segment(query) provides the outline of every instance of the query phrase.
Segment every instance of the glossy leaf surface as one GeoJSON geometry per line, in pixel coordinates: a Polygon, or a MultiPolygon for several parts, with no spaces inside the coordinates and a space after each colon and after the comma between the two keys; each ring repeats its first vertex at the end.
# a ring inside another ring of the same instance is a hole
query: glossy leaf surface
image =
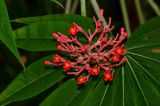
{"type": "MultiPolygon", "coordinates": [[[[52,38],[52,33],[55,32],[60,32],[66,35],[68,35],[68,30],[69,28],[73,23],[74,22],[83,27],[86,31],[89,29],[91,29],[91,31],[94,27],[93,21],[87,18],[74,15],[49,15],[51,16],[36,17],[32,18],[28,18],[22,19],[23,22],[27,21],[28,22],[35,22],[24,27],[18,29],[14,31],[14,35],[16,36],[16,41],[17,47],[25,49],[31,51],[43,51],[56,50],[56,46],[57,44],[56,40],[52,38]]],[[[77,35],[80,37],[83,35],[77,35]]]]}

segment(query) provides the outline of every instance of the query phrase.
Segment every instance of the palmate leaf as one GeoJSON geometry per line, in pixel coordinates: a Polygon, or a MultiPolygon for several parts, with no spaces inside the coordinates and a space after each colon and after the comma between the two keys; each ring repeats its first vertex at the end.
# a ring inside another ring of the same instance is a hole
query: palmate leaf
{"type": "Polygon", "coordinates": [[[30,22],[32,23],[24,27],[18,29],[14,31],[14,36],[16,36],[16,41],[17,47],[25,49],[31,51],[44,51],[55,50],[57,44],[55,39],[52,39],[52,36],[51,36],[53,32],[60,32],[66,35],[67,35],[69,27],[74,23],[72,22],[74,22],[82,26],[86,31],[90,28],[91,30],[94,29],[94,25],[92,20],[88,18],[82,17],[75,15],[48,15],[50,16],[35,17],[20,19],[16,19],[18,20],[22,20],[19,22],[30,22]]]}
{"type": "MultiPolygon", "coordinates": [[[[110,83],[104,82],[103,78],[100,77],[100,79],[96,81],[91,79],[88,84],[79,90],[75,80],[76,79],[71,79],[62,84],[62,85],[53,91],[41,104],[43,106],[48,106],[59,105],[64,106],[68,105],[79,106],[117,106],[129,106],[127,105],[136,106],[159,106],[160,104],[159,99],[160,101],[160,66],[159,68],[160,60],[160,53],[154,50],[158,50],[160,47],[159,41],[160,43],[160,30],[157,29],[160,28],[160,25],[155,22],[159,22],[160,18],[158,17],[148,22],[139,28],[133,34],[128,40],[125,48],[126,48],[127,52],[126,57],[127,60],[124,65],[117,69],[113,70],[114,74],[114,80],[110,83]]],[[[47,88],[51,85],[51,81],[45,89],[44,85],[42,88],[43,90],[35,89],[33,94],[27,95],[22,92],[18,92],[15,96],[14,93],[15,89],[13,89],[13,85],[16,89],[20,87],[16,85],[18,77],[17,77],[4,92],[0,95],[0,99],[2,96],[3,98],[0,103],[4,104],[25,99],[36,95],[47,88]],[[8,95],[4,99],[4,95],[8,95]]],[[[38,68],[44,69],[44,64],[43,66],[41,62],[41,66],[37,68],[39,69],[35,75],[37,75],[42,71],[38,68]]],[[[29,72],[36,71],[36,64],[30,65],[35,68],[29,72]]],[[[58,76],[56,75],[60,79],[62,72],[57,71],[60,72],[58,76]]],[[[32,90],[28,85],[24,91],[28,89],[32,90]]],[[[45,82],[47,80],[41,79],[41,81],[45,82]]],[[[63,74],[61,78],[64,78],[63,74]]],[[[54,74],[53,72],[53,77],[55,77],[54,74]]],[[[42,73],[45,71],[43,69],[42,73]]],[[[22,47],[23,49],[23,44],[22,47]]]]}
{"type": "MultiPolygon", "coordinates": [[[[160,19],[159,17],[148,22],[144,25],[140,27],[137,31],[133,33],[132,37],[128,39],[126,48],[127,52],[126,57],[127,61],[126,62],[123,66],[118,69],[114,70],[114,73],[115,77],[113,82],[108,84],[104,83],[103,79],[97,84],[93,87],[93,86],[88,85],[88,88],[81,90],[78,94],[68,105],[79,106],[112,106],[126,106],[130,105],[133,106],[159,106],[160,104],[159,100],[160,100],[160,67],[159,68],[160,60],[160,54],[159,52],[155,52],[152,50],[160,48],[160,30],[157,30],[160,28],[160,24],[156,22],[158,21],[159,23],[160,19]],[[133,37],[135,36],[136,38],[133,37]]],[[[57,103],[49,96],[45,101],[45,103],[49,103],[48,104],[47,106],[51,106],[53,105],[48,105],[51,104],[57,103]]],[[[50,95],[55,95],[54,92],[50,95]]],[[[57,96],[52,97],[55,98],[59,96],[57,96]]],[[[63,96],[61,96],[62,100],[63,96]]],[[[42,104],[43,106],[43,101],[42,104]]]]}
{"type": "Polygon", "coordinates": [[[20,57],[20,56],[16,47],[15,39],[14,38],[12,32],[12,30],[9,19],[6,6],[5,3],[5,1],[4,0],[0,0],[0,39],[8,48],[14,55],[19,61],[22,65],[22,63],[20,57]]]}

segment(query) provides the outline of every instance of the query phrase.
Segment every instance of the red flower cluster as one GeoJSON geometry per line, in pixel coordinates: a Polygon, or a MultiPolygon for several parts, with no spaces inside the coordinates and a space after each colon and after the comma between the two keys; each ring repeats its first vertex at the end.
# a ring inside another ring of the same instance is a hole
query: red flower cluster
{"type": "Polygon", "coordinates": [[[124,63],[126,59],[125,59],[124,55],[125,53],[123,41],[127,36],[127,32],[125,32],[123,27],[121,28],[120,33],[121,34],[118,34],[114,37],[109,34],[113,30],[114,26],[111,26],[111,18],[109,18],[108,26],[102,24],[102,16],[104,12],[102,9],[100,12],[101,16],[97,21],[94,16],[93,18],[96,26],[94,33],[89,30],[89,34],[85,32],[82,27],[74,23],[74,25],[69,28],[68,32],[71,36],[69,37],[59,32],[57,33],[53,33],[52,35],[59,43],[58,47],[57,45],[58,50],[65,52],[70,54],[70,55],[73,59],[73,61],[68,60],[64,58],[57,54],[53,57],[53,61],[52,62],[48,61],[45,61],[44,64],[49,65],[58,66],[62,66],[67,74],[72,74],[76,76],[80,76],[77,79],[77,83],[78,85],[85,84],[91,76],[97,76],[101,73],[102,69],[104,71],[103,75],[105,81],[111,81],[113,80],[113,76],[112,69],[117,67],[124,63]],[[77,38],[77,33],[79,33],[83,34],[86,38],[88,42],[88,43],[84,44],[80,42],[77,38]],[[99,37],[96,42],[93,42],[93,38],[96,36],[100,36],[99,37]],[[88,75],[84,75],[84,71],[86,71],[88,75]]]}

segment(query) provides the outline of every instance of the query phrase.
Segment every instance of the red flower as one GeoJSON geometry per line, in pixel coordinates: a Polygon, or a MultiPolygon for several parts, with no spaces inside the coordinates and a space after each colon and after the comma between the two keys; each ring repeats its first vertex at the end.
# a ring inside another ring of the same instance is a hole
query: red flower
{"type": "Polygon", "coordinates": [[[67,61],[65,62],[64,63],[63,67],[65,71],[69,71],[71,68],[71,63],[67,61]]]}
{"type": "Polygon", "coordinates": [[[112,59],[113,62],[118,62],[119,60],[119,55],[113,55],[111,59],[112,59]]]}
{"type": "Polygon", "coordinates": [[[58,44],[57,48],[59,51],[67,53],[71,60],[66,60],[68,59],[58,56],[60,55],[55,55],[52,62],[46,61],[43,63],[47,65],[58,66],[63,67],[67,74],[71,75],[79,76],[77,79],[77,83],[80,85],[86,83],[87,80],[88,82],[89,77],[96,76],[100,74],[101,70],[104,70],[104,80],[107,81],[112,81],[113,79],[113,75],[110,71],[119,66],[123,64],[126,60],[127,59],[123,56],[125,55],[124,53],[125,51],[123,47],[124,46],[123,41],[126,39],[127,35],[123,27],[120,30],[120,34],[117,34],[114,38],[110,32],[114,29],[114,25],[111,25],[111,18],[109,18],[107,25],[103,24],[102,19],[103,13],[104,15],[104,11],[102,8],[100,11],[100,16],[97,20],[94,16],[93,18],[96,26],[94,31],[93,31],[89,29],[87,33],[82,27],[75,23],[69,28],[68,33],[72,36],[67,36],[64,34],[60,32],[56,33],[52,33],[52,36],[56,39],[59,44],[58,44]],[[77,33],[81,33],[86,39],[87,40],[78,39],[81,37],[76,37],[77,33]],[[80,76],[81,75],[85,75],[84,76],[80,76]]]}
{"type": "Polygon", "coordinates": [[[80,85],[84,84],[87,80],[85,76],[79,76],[77,79],[77,84],[80,85]]]}
{"type": "Polygon", "coordinates": [[[72,35],[76,35],[78,32],[77,26],[73,25],[75,26],[71,26],[68,31],[68,33],[72,35]]]}
{"type": "Polygon", "coordinates": [[[57,63],[61,62],[61,58],[57,53],[53,58],[53,62],[56,63],[57,63]]]}
{"type": "Polygon", "coordinates": [[[104,74],[104,80],[107,81],[112,81],[113,79],[113,73],[109,71],[105,71],[107,72],[104,72],[103,76],[104,74]]]}
{"type": "Polygon", "coordinates": [[[95,76],[99,75],[100,71],[100,68],[95,66],[94,68],[93,66],[93,68],[89,70],[89,73],[94,76],[95,76]]]}
{"type": "Polygon", "coordinates": [[[124,51],[122,47],[117,47],[115,51],[115,52],[117,55],[121,55],[124,54],[124,51]]]}

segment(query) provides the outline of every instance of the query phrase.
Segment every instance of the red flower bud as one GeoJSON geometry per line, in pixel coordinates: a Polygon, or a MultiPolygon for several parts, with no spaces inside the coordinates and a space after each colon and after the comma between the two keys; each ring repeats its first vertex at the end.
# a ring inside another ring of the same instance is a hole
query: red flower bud
{"type": "Polygon", "coordinates": [[[77,83],[78,85],[82,85],[83,84],[87,81],[86,76],[79,76],[77,79],[77,83]]]}
{"type": "Polygon", "coordinates": [[[89,71],[91,69],[89,64],[87,64],[85,68],[85,69],[89,71]]]}
{"type": "Polygon", "coordinates": [[[49,65],[50,63],[50,61],[45,60],[44,63],[45,65],[49,65]]]}
{"type": "Polygon", "coordinates": [[[53,58],[53,62],[56,63],[61,62],[61,58],[57,53],[53,58]]]}
{"type": "Polygon", "coordinates": [[[121,61],[122,65],[126,60],[126,58],[124,56],[121,61]]]}
{"type": "Polygon", "coordinates": [[[68,33],[72,35],[76,35],[78,33],[78,29],[76,25],[72,26],[71,26],[68,31],[68,33]]]}
{"type": "Polygon", "coordinates": [[[107,59],[105,58],[103,58],[103,62],[107,62],[107,59]]]}
{"type": "Polygon", "coordinates": [[[125,39],[128,35],[127,32],[124,32],[124,34],[122,35],[125,39]]]}
{"type": "Polygon", "coordinates": [[[89,70],[89,73],[94,76],[95,76],[99,75],[100,71],[100,68],[95,66],[94,68],[93,66],[93,68],[89,70]]]}
{"type": "Polygon", "coordinates": [[[63,50],[63,47],[60,45],[58,45],[57,48],[59,50],[63,50]]]}
{"type": "Polygon", "coordinates": [[[55,33],[52,33],[53,38],[54,37],[58,37],[59,36],[55,33]]]}
{"type": "Polygon", "coordinates": [[[56,41],[57,40],[59,42],[63,41],[62,40],[62,38],[61,37],[57,37],[56,41]]]}
{"type": "Polygon", "coordinates": [[[100,9],[100,15],[102,15],[103,17],[104,11],[103,9],[102,9],[100,9]]]}
{"type": "Polygon", "coordinates": [[[124,27],[121,27],[120,32],[122,36],[124,33],[124,27]]]}
{"type": "Polygon", "coordinates": [[[113,79],[113,73],[109,71],[105,71],[107,72],[104,72],[103,76],[104,74],[104,80],[107,81],[112,81],[113,79]]]}

